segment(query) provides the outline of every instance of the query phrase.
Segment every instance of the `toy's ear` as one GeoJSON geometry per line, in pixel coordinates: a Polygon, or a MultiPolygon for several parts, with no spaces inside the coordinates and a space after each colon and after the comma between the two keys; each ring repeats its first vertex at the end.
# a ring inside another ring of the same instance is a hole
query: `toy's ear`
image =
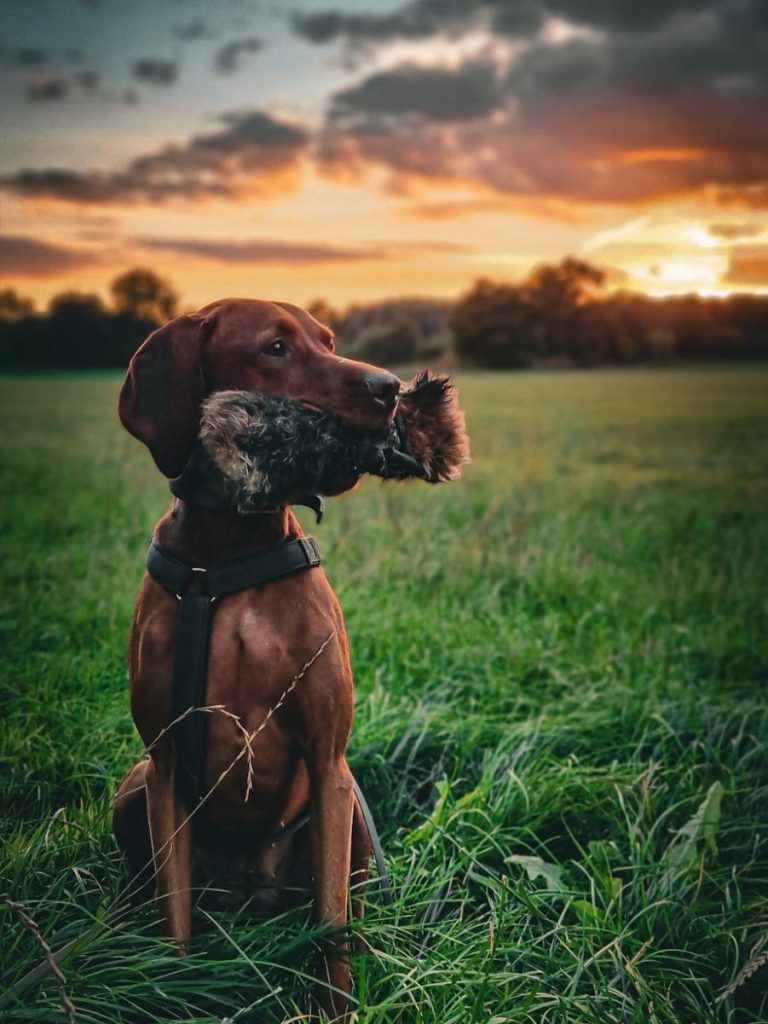
{"type": "Polygon", "coordinates": [[[124,427],[147,446],[157,466],[166,477],[173,478],[181,473],[197,442],[200,419],[200,406],[208,391],[202,367],[201,351],[206,329],[205,319],[195,316],[182,316],[173,320],[150,335],[132,357],[119,397],[118,412],[124,427]]]}

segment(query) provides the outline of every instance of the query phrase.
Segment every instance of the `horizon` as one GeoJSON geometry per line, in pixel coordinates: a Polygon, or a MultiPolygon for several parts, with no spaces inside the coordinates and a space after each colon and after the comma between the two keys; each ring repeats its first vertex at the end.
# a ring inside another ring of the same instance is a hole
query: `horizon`
{"type": "Polygon", "coordinates": [[[5,106],[0,185],[3,201],[2,282],[44,306],[53,295],[72,289],[107,296],[110,281],[130,267],[147,266],[173,283],[185,308],[235,293],[307,304],[320,298],[337,307],[404,296],[453,300],[481,277],[516,283],[538,265],[575,255],[606,270],[609,288],[651,295],[768,293],[768,22],[758,0],[688,0],[637,7],[558,0],[439,2],[435,0],[300,0],[292,9],[269,8],[251,0],[227,0],[214,8],[200,0],[25,0],[4,0],[5,43],[0,51],[5,106]]]}

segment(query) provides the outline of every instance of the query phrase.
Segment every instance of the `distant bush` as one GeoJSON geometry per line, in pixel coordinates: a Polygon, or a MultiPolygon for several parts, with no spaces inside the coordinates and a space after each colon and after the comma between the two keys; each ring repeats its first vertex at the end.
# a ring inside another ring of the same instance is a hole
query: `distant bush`
{"type": "Polygon", "coordinates": [[[408,319],[402,318],[390,324],[373,325],[364,329],[356,336],[351,352],[356,358],[376,364],[384,364],[407,363],[413,361],[421,336],[415,323],[408,319]]]}
{"type": "Polygon", "coordinates": [[[339,350],[345,354],[373,360],[408,362],[414,358],[417,351],[433,336],[444,335],[450,305],[447,301],[418,298],[403,298],[352,306],[342,315],[336,314],[335,328],[339,350]]]}

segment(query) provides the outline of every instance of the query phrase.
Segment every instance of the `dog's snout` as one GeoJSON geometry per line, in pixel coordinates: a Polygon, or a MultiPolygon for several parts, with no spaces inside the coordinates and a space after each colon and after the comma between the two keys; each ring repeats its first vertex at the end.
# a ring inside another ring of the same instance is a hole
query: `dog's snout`
{"type": "Polygon", "coordinates": [[[374,398],[389,406],[393,405],[401,385],[400,380],[394,375],[386,371],[373,370],[365,373],[363,379],[366,388],[374,398]]]}

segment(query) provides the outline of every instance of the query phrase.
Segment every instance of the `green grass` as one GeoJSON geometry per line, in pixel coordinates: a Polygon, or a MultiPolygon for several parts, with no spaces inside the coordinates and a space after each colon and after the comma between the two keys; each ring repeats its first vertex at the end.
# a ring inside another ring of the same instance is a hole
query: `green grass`
{"type": "MultiPolygon", "coordinates": [[[[363,933],[372,950],[353,961],[361,1024],[524,1024],[705,1024],[768,1021],[767,533],[768,370],[751,368],[464,376],[460,381],[475,459],[461,485],[435,488],[368,481],[358,493],[333,502],[319,533],[330,577],[342,598],[352,642],[359,700],[350,757],[380,826],[397,893],[393,908],[381,906],[372,888],[363,933]]],[[[110,794],[141,749],[128,710],[124,646],[151,526],[165,507],[167,492],[144,449],[120,430],[113,412],[117,379],[94,376],[12,379],[3,384],[2,610],[2,892],[20,906],[53,951],[71,944],[60,965],[78,1022],[288,1021],[305,1011],[320,935],[304,910],[267,923],[197,911],[194,954],[180,961],[157,936],[155,906],[133,909],[109,827],[110,794]]],[[[67,1020],[52,976],[18,982],[45,959],[40,943],[14,907],[0,908],[3,988],[19,986],[4,1021],[51,1022],[67,1020]]]]}

